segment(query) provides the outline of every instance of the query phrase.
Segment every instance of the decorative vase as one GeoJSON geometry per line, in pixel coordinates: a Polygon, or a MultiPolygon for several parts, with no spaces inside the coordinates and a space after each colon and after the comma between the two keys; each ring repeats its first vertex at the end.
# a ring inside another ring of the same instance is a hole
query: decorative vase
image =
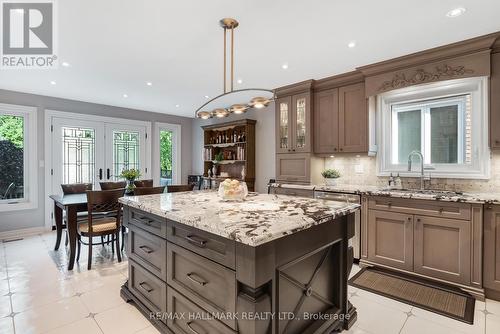
{"type": "Polygon", "coordinates": [[[125,193],[129,194],[133,193],[133,192],[135,188],[135,187],[134,183],[135,179],[127,179],[126,182],[127,182],[126,189],[125,193]]]}
{"type": "Polygon", "coordinates": [[[212,168],[212,176],[215,177],[217,176],[217,166],[215,163],[212,168]]]}
{"type": "Polygon", "coordinates": [[[337,184],[337,179],[335,178],[325,178],[325,184],[328,186],[336,186],[337,184]]]}

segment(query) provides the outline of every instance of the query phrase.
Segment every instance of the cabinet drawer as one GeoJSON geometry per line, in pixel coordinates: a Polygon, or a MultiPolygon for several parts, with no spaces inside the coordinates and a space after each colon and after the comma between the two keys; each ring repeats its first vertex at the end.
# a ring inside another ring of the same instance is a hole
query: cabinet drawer
{"type": "Polygon", "coordinates": [[[129,213],[129,224],[137,226],[141,228],[162,238],[166,238],[167,230],[167,224],[166,220],[161,220],[151,214],[140,211],[135,210],[131,209],[129,213]]]}
{"type": "Polygon", "coordinates": [[[128,286],[132,293],[153,312],[166,312],[166,308],[167,304],[166,300],[167,290],[167,285],[163,282],[131,259],[129,261],[129,275],[128,286]]]}
{"type": "Polygon", "coordinates": [[[211,315],[190,301],[180,293],[169,287],[168,290],[168,308],[172,316],[167,318],[167,326],[174,332],[178,334],[194,334],[198,333],[209,334],[230,334],[237,333],[226,326],[217,320],[213,319],[208,319],[211,315]]]}
{"type": "Polygon", "coordinates": [[[171,222],[168,227],[168,233],[167,237],[169,241],[181,246],[221,264],[233,269],[235,268],[235,242],[210,233],[206,232],[181,224],[171,222]]]}
{"type": "MultiPolygon", "coordinates": [[[[235,272],[216,263],[193,253],[181,247],[168,243],[167,249],[168,257],[168,276],[167,283],[174,288],[179,291],[210,312],[220,313],[231,312],[235,312],[236,305],[236,279],[235,272]]],[[[236,323],[234,319],[225,319],[224,323],[233,328],[236,328],[236,323]]]]}
{"type": "Polygon", "coordinates": [[[271,193],[279,195],[284,195],[297,196],[302,197],[313,198],[314,193],[313,190],[301,189],[288,188],[284,188],[274,187],[276,188],[271,188],[271,193]]]}
{"type": "Polygon", "coordinates": [[[129,228],[129,246],[128,250],[130,258],[137,262],[164,281],[166,281],[166,275],[167,241],[153,234],[131,225],[129,228]]]}
{"type": "Polygon", "coordinates": [[[372,209],[422,215],[446,218],[450,218],[467,220],[471,220],[471,205],[464,203],[447,202],[432,200],[400,199],[396,198],[380,197],[375,196],[369,198],[369,208],[372,209]]]}
{"type": "Polygon", "coordinates": [[[309,154],[301,153],[297,153],[293,154],[276,154],[276,178],[278,181],[297,182],[308,183],[311,179],[311,173],[310,169],[311,159],[309,154]]]}

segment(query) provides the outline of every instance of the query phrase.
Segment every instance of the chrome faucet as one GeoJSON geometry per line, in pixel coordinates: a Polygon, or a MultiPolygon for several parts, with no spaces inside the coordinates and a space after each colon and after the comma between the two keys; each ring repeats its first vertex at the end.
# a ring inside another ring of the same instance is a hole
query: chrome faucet
{"type": "Polygon", "coordinates": [[[412,157],[413,155],[417,155],[419,157],[420,161],[420,190],[424,190],[425,188],[425,180],[427,180],[424,175],[424,159],[423,155],[420,151],[416,150],[413,150],[408,156],[408,171],[411,171],[412,165],[412,157]]]}

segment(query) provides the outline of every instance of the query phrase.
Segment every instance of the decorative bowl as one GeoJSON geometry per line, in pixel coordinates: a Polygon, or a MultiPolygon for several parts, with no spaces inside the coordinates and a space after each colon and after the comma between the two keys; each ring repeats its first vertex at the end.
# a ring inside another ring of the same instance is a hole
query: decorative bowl
{"type": "Polygon", "coordinates": [[[245,182],[241,182],[237,180],[227,179],[220,183],[218,192],[218,196],[224,201],[241,201],[246,198],[248,194],[248,190],[247,186],[245,182]]]}

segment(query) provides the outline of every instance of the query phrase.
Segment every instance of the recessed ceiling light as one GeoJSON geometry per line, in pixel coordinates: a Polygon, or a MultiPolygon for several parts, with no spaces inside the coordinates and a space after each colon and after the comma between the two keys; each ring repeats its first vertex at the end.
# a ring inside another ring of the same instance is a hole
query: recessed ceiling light
{"type": "Polygon", "coordinates": [[[178,108],[181,106],[178,104],[176,104],[175,107],[178,108]]]}
{"type": "Polygon", "coordinates": [[[65,67],[70,67],[70,64],[67,62],[62,62],[62,66],[65,67]]]}
{"type": "Polygon", "coordinates": [[[56,85],[56,81],[50,81],[51,86],[52,85],[56,85]]]}
{"type": "Polygon", "coordinates": [[[123,98],[128,98],[128,95],[127,94],[123,94],[123,98]]]}
{"type": "Polygon", "coordinates": [[[350,48],[354,48],[356,45],[356,41],[351,41],[348,43],[348,47],[350,48]]]}
{"type": "Polygon", "coordinates": [[[288,65],[289,64],[286,63],[282,64],[281,68],[282,66],[282,70],[283,68],[284,70],[288,69],[288,65]]]}
{"type": "Polygon", "coordinates": [[[203,96],[207,99],[209,99],[209,96],[207,95],[203,96]]]}
{"type": "Polygon", "coordinates": [[[244,83],[243,82],[243,80],[241,79],[237,79],[237,83],[240,84],[244,83]]]}
{"type": "Polygon", "coordinates": [[[446,16],[450,18],[454,18],[460,16],[465,13],[466,9],[462,7],[458,7],[458,8],[453,9],[449,11],[446,15],[446,16]]]}
{"type": "Polygon", "coordinates": [[[152,82],[146,82],[147,87],[148,86],[152,86],[152,82]]]}

